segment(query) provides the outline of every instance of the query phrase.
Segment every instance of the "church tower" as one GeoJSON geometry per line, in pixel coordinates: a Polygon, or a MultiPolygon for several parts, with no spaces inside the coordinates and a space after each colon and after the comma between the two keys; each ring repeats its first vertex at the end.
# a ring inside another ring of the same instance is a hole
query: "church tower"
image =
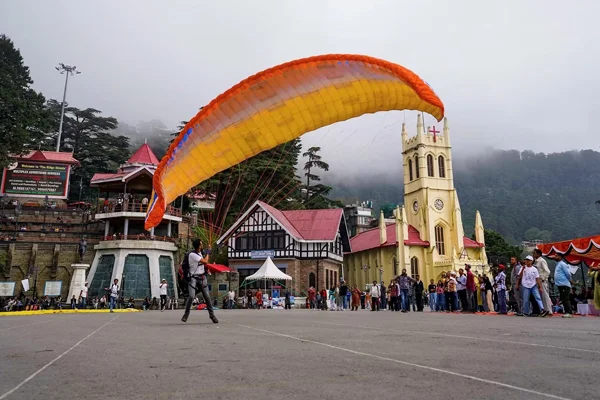
{"type": "Polygon", "coordinates": [[[402,129],[404,185],[404,199],[407,223],[418,230],[421,240],[429,242],[429,247],[422,253],[421,278],[436,279],[442,271],[455,270],[472,260],[481,265],[485,254],[483,250],[483,225],[477,212],[477,241],[465,238],[460,205],[453,181],[452,156],[450,138],[450,131],[446,117],[443,123],[443,132],[438,131],[436,127],[424,129],[422,117],[419,113],[417,120],[417,135],[409,138],[404,123],[402,129]]]}

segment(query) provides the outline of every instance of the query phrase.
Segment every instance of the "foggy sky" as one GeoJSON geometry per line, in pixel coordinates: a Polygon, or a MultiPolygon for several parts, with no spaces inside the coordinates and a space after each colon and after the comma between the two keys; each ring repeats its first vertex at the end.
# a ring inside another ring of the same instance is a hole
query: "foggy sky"
{"type": "MultiPolygon", "coordinates": [[[[170,128],[192,117],[202,106],[239,81],[263,69],[298,58],[329,53],[358,53],[385,59],[410,68],[428,83],[444,102],[452,131],[453,152],[465,155],[485,147],[527,149],[548,152],[586,148],[599,149],[600,140],[591,123],[600,108],[598,74],[600,63],[600,26],[596,23],[600,8],[599,1],[391,1],[168,1],[6,1],[0,2],[0,31],[13,39],[31,70],[35,88],[47,97],[61,100],[64,78],[53,68],[60,62],[76,66],[83,73],[69,80],[68,103],[79,108],[93,107],[132,125],[141,120],[160,119],[170,128]]],[[[333,173],[357,173],[368,169],[383,170],[399,160],[401,122],[406,120],[411,136],[416,132],[416,113],[390,112],[365,116],[309,133],[303,139],[304,148],[318,144],[333,173]]],[[[429,115],[424,125],[442,126],[429,115]]]]}

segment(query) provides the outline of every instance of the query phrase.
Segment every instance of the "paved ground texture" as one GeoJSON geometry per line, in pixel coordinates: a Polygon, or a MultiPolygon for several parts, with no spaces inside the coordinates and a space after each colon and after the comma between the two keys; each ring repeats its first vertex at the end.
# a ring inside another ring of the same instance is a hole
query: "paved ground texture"
{"type": "Polygon", "coordinates": [[[161,312],[48,315],[0,318],[0,399],[245,399],[445,399],[597,399],[600,364],[600,318],[524,318],[505,316],[375,312],[330,312],[304,310],[216,311],[222,323],[212,324],[205,311],[194,311],[186,325],[180,322],[181,310],[161,312]]]}

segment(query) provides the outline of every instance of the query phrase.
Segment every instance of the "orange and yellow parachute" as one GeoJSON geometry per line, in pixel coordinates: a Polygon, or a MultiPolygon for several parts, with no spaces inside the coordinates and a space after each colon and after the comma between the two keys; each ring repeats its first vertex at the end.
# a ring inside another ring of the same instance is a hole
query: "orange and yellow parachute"
{"type": "Polygon", "coordinates": [[[196,185],[214,175],[259,153],[296,138],[306,133],[328,125],[370,113],[393,110],[416,110],[429,113],[440,121],[444,115],[444,105],[429,86],[413,72],[399,65],[379,59],[360,55],[333,54],[300,59],[265,70],[240,82],[210,102],[185,126],[160,163],[153,178],[154,193],[148,208],[145,224],[147,230],[160,224],[167,205],[196,185]]]}

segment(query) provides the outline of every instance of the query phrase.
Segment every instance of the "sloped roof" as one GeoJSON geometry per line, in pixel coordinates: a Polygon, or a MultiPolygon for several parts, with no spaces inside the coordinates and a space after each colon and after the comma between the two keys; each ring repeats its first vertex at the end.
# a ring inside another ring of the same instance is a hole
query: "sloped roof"
{"type": "Polygon", "coordinates": [[[476,241],[467,237],[464,237],[463,240],[463,244],[465,248],[480,248],[485,246],[483,244],[476,241]]]}
{"type": "MultiPolygon", "coordinates": [[[[293,236],[297,238],[306,240],[302,235],[290,221],[286,217],[283,212],[261,201],[256,202],[277,220],[281,226],[289,232],[293,236]]],[[[336,231],[337,233],[337,226],[336,231]]]]}
{"type": "Polygon", "coordinates": [[[73,157],[73,153],[67,152],[60,152],[46,151],[34,150],[23,156],[17,158],[22,160],[25,159],[35,161],[41,161],[56,162],[74,164],[79,164],[79,161],[73,157]]]}
{"type": "MultiPolygon", "coordinates": [[[[396,246],[397,242],[396,234],[395,223],[386,224],[386,231],[387,241],[382,245],[378,242],[380,241],[379,228],[374,228],[360,233],[350,239],[352,251],[352,253],[355,253],[379,247],[396,246]]],[[[405,245],[414,246],[423,246],[428,247],[431,243],[421,240],[419,232],[416,228],[409,224],[408,231],[408,238],[404,242],[405,245]]]]}
{"type": "Polygon", "coordinates": [[[119,179],[128,174],[124,173],[97,173],[95,174],[94,174],[90,182],[90,183],[94,183],[97,181],[102,181],[106,180],[119,179]]]}
{"type": "Polygon", "coordinates": [[[335,240],[340,224],[341,217],[343,213],[343,209],[323,209],[319,210],[308,210],[282,211],[282,213],[287,219],[296,229],[304,240],[335,240]]]}
{"type": "Polygon", "coordinates": [[[145,143],[131,156],[127,162],[129,164],[141,164],[158,165],[159,161],[149,146],[145,143]]]}

